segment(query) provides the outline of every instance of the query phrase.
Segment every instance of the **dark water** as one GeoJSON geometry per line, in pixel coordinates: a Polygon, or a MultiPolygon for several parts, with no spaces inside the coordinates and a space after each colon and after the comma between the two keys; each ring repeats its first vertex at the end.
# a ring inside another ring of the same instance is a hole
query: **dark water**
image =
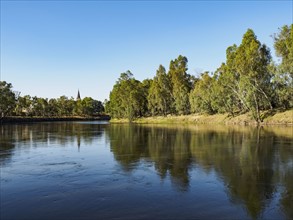
{"type": "Polygon", "coordinates": [[[293,127],[269,128],[206,126],[162,126],[112,125],[94,122],[59,122],[0,126],[1,198],[1,219],[293,219],[293,127]]]}

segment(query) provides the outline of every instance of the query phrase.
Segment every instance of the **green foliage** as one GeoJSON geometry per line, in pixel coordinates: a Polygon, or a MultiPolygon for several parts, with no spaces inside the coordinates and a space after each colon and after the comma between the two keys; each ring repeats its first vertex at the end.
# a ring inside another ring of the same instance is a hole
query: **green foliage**
{"type": "Polygon", "coordinates": [[[244,34],[242,42],[236,52],[235,60],[236,64],[236,71],[240,74],[239,83],[239,91],[242,95],[247,106],[249,110],[251,110],[256,121],[260,121],[260,109],[264,110],[270,108],[272,109],[271,101],[270,96],[271,90],[271,78],[272,76],[269,71],[269,65],[271,61],[271,57],[269,49],[258,41],[253,31],[250,29],[244,34]]]}
{"type": "Polygon", "coordinates": [[[234,112],[242,112],[251,111],[255,120],[259,122],[261,121],[260,114],[260,110],[272,109],[272,96],[273,90],[271,82],[272,77],[269,66],[271,59],[270,51],[266,46],[261,44],[252,30],[248,29],[244,35],[241,43],[239,47],[235,45],[227,48],[226,55],[226,63],[224,64],[217,70],[218,78],[219,91],[227,97],[227,101],[223,103],[224,97],[219,96],[219,105],[224,104],[223,108],[234,116],[234,112]]]}
{"type": "Polygon", "coordinates": [[[161,65],[160,65],[155,77],[154,78],[149,90],[148,99],[148,109],[151,111],[152,115],[166,115],[172,111],[173,110],[169,107],[172,106],[172,95],[171,84],[170,79],[166,72],[165,68],[161,65]]]}
{"type": "Polygon", "coordinates": [[[133,74],[129,71],[125,72],[126,73],[121,73],[120,77],[114,86],[110,94],[110,100],[107,106],[107,110],[113,117],[120,118],[127,118],[130,122],[136,117],[142,116],[147,102],[146,98],[145,89],[144,85],[139,81],[133,78],[133,74]]]}
{"type": "Polygon", "coordinates": [[[187,72],[188,69],[187,66],[188,61],[186,57],[179,55],[177,59],[173,60],[171,60],[168,74],[171,80],[172,89],[172,93],[174,101],[175,113],[180,114],[187,114],[190,112],[189,93],[192,87],[191,77],[187,72]]]}
{"type": "Polygon", "coordinates": [[[0,119],[10,114],[11,114],[15,107],[16,103],[16,98],[15,94],[12,90],[12,86],[11,84],[6,82],[7,81],[0,81],[0,119]]]}
{"type": "Polygon", "coordinates": [[[201,75],[201,77],[197,83],[196,83],[194,88],[191,92],[190,94],[190,98],[191,112],[207,113],[212,114],[216,113],[217,109],[217,104],[214,103],[217,99],[216,86],[216,82],[215,78],[210,77],[207,71],[205,73],[201,75]]]}
{"type": "Polygon", "coordinates": [[[15,114],[21,116],[28,116],[32,114],[31,111],[32,111],[31,107],[32,101],[30,96],[28,95],[22,97],[20,96],[19,95],[17,102],[15,110],[15,114]]]}
{"type": "Polygon", "coordinates": [[[271,67],[273,75],[273,83],[275,94],[274,101],[276,106],[281,107],[288,109],[293,107],[293,61],[293,23],[290,27],[286,25],[281,28],[279,33],[274,35],[274,47],[276,51],[276,55],[281,58],[281,63],[277,65],[278,64],[273,64],[271,67]]]}
{"type": "Polygon", "coordinates": [[[81,110],[82,115],[88,115],[101,114],[104,110],[104,108],[101,102],[93,99],[90,97],[85,97],[85,98],[81,100],[79,107],[80,107],[80,112],[81,110]]]}
{"type": "Polygon", "coordinates": [[[32,98],[31,103],[32,110],[31,114],[35,116],[47,116],[48,104],[48,100],[43,98],[39,98],[35,96],[35,97],[32,98]]]}
{"type": "Polygon", "coordinates": [[[250,111],[257,122],[261,122],[260,111],[265,110],[270,110],[281,107],[287,109],[293,107],[293,35],[292,26],[284,25],[274,37],[276,54],[282,59],[279,64],[272,62],[270,50],[258,40],[253,30],[249,29],[243,36],[241,44],[228,47],[226,51],[226,61],[211,75],[207,72],[201,74],[200,79],[188,74],[188,59],[180,54],[177,59],[170,61],[168,73],[164,67],[160,65],[153,79],[146,79],[141,82],[135,79],[130,71],[123,72],[110,93],[109,101],[105,100],[104,105],[100,102],[89,97],[76,100],[62,96],[57,99],[47,99],[27,96],[19,97],[11,91],[12,85],[1,81],[0,111],[1,117],[10,114],[32,116],[72,116],[100,114],[105,111],[115,118],[126,118],[130,121],[141,116],[174,114],[205,113],[211,114],[228,112],[232,116],[250,111]]]}
{"type": "Polygon", "coordinates": [[[93,114],[102,114],[105,110],[105,109],[102,102],[97,100],[93,100],[93,114]]]}
{"type": "Polygon", "coordinates": [[[59,97],[56,101],[58,106],[58,115],[67,116],[73,115],[72,114],[75,106],[75,102],[73,98],[69,99],[65,96],[63,96],[59,97]]]}
{"type": "Polygon", "coordinates": [[[76,116],[91,116],[98,115],[104,112],[104,107],[101,101],[95,100],[90,97],[86,97],[83,99],[78,99],[76,102],[71,96],[70,100],[67,96],[62,96],[56,99],[53,98],[48,100],[47,98],[32,97],[28,95],[16,97],[15,93],[11,91],[12,85],[5,82],[1,82],[0,87],[1,91],[0,102],[0,113],[3,117],[7,115],[26,116],[32,116],[53,117],[76,116]]]}
{"type": "Polygon", "coordinates": [[[280,67],[284,73],[288,73],[291,77],[292,80],[293,74],[293,33],[292,28],[293,30],[293,24],[289,25],[291,26],[286,25],[279,29],[280,31],[279,33],[274,35],[274,47],[276,51],[276,55],[282,59],[282,63],[281,63],[280,67]]]}
{"type": "Polygon", "coordinates": [[[203,113],[213,114],[226,112],[233,116],[242,113],[251,112],[254,119],[258,122],[262,122],[261,111],[280,107],[287,108],[293,107],[293,79],[292,81],[293,53],[292,26],[283,26],[279,33],[274,35],[276,54],[282,58],[281,64],[277,65],[272,62],[270,51],[267,47],[258,40],[253,30],[249,29],[243,36],[242,42],[239,46],[233,45],[227,48],[226,53],[226,60],[211,77],[207,72],[202,74],[199,79],[187,73],[187,65],[188,61],[186,57],[179,55],[177,59],[170,61],[169,71],[167,75],[164,67],[160,65],[153,80],[144,82],[142,87],[140,82],[135,80],[130,72],[123,73],[111,92],[110,96],[110,100],[106,105],[106,109],[113,117],[120,118],[128,118],[131,120],[135,117],[139,116],[176,114],[203,113]],[[147,104],[148,112],[146,109],[147,104]]]}

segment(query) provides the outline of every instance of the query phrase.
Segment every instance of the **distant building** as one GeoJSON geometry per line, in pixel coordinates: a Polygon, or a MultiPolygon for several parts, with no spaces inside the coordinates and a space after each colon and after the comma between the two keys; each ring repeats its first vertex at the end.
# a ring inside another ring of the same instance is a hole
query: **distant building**
{"type": "Polygon", "coordinates": [[[81,100],[80,95],[79,89],[78,92],[76,100],[81,100]]]}

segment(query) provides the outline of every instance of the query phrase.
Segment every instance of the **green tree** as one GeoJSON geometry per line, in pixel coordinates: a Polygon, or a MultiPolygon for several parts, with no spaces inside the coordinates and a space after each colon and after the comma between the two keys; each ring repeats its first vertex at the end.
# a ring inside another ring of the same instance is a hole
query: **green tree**
{"type": "Polygon", "coordinates": [[[270,96],[271,90],[271,79],[272,75],[269,71],[269,65],[271,61],[271,57],[270,52],[266,45],[262,44],[258,41],[256,36],[252,30],[248,28],[248,31],[244,34],[241,45],[239,47],[236,52],[235,60],[236,64],[236,70],[240,75],[240,79],[239,84],[242,94],[246,94],[244,96],[247,107],[251,110],[254,118],[257,122],[261,122],[260,113],[260,109],[265,109],[272,108],[270,96]]]}
{"type": "Polygon", "coordinates": [[[87,97],[83,98],[81,102],[82,110],[82,114],[85,115],[93,115],[94,111],[94,104],[93,106],[94,102],[93,104],[94,100],[90,97],[87,97]]]}
{"type": "Polygon", "coordinates": [[[293,92],[293,33],[292,28],[293,30],[293,23],[290,27],[286,25],[281,28],[279,33],[274,35],[274,46],[277,56],[281,58],[281,63],[277,65],[277,64],[272,65],[272,72],[274,73],[273,78],[273,84],[275,92],[276,97],[274,98],[276,106],[281,107],[288,108],[293,107],[293,98],[292,100],[293,92]]]}
{"type": "Polygon", "coordinates": [[[27,116],[32,115],[32,101],[30,96],[29,95],[22,96],[20,96],[18,97],[16,106],[15,111],[16,115],[21,116],[27,116]]]}
{"type": "Polygon", "coordinates": [[[186,57],[179,55],[177,59],[173,60],[171,60],[169,68],[169,72],[168,74],[171,80],[172,86],[172,93],[174,101],[175,112],[178,114],[188,114],[190,111],[189,97],[189,93],[191,89],[192,86],[191,77],[187,72],[188,68],[187,67],[188,60],[186,57]]]}
{"type": "Polygon", "coordinates": [[[244,35],[241,43],[238,48],[235,44],[226,50],[227,58],[226,63],[221,66],[218,72],[219,73],[218,77],[219,85],[223,87],[219,91],[225,92],[228,98],[228,102],[225,108],[231,107],[232,111],[231,113],[234,114],[234,111],[238,109],[241,112],[251,111],[255,120],[259,123],[261,121],[260,110],[272,109],[272,98],[273,89],[271,83],[272,75],[270,71],[269,65],[271,61],[271,58],[269,49],[258,41],[256,36],[252,30],[248,29],[244,35]]]}
{"type": "Polygon", "coordinates": [[[74,110],[75,104],[75,102],[73,98],[71,96],[71,99],[67,99],[69,98],[67,97],[63,95],[64,96],[60,96],[56,101],[57,101],[58,109],[58,115],[63,116],[68,116],[72,115],[74,110]]]}
{"type": "Polygon", "coordinates": [[[172,106],[172,94],[170,78],[167,76],[165,68],[161,65],[160,65],[155,77],[154,78],[149,91],[148,98],[148,107],[152,114],[153,115],[166,115],[171,111],[170,107],[172,106]]]}
{"type": "Polygon", "coordinates": [[[93,114],[100,114],[104,112],[105,110],[105,109],[102,102],[97,100],[93,100],[92,102],[93,108],[93,114]]]}
{"type": "Polygon", "coordinates": [[[292,28],[293,30],[293,24],[289,25],[291,26],[286,25],[279,29],[281,31],[280,32],[274,35],[274,47],[276,51],[276,55],[282,59],[282,61],[280,67],[282,70],[282,72],[289,74],[292,80],[293,76],[293,33],[292,28]]]}
{"type": "Polygon", "coordinates": [[[151,85],[153,81],[152,79],[144,79],[139,85],[139,89],[140,93],[139,97],[140,107],[139,105],[140,110],[139,111],[139,116],[149,116],[150,114],[150,112],[148,108],[148,97],[151,85]]]}
{"type": "Polygon", "coordinates": [[[110,102],[107,107],[110,112],[111,116],[119,118],[128,118],[129,121],[132,121],[135,117],[142,116],[143,104],[140,103],[146,103],[146,98],[143,91],[141,82],[135,79],[130,71],[121,74],[118,80],[110,93],[110,102]]]}
{"type": "Polygon", "coordinates": [[[235,44],[227,48],[226,53],[226,63],[223,63],[220,68],[217,69],[216,73],[218,78],[217,83],[218,83],[219,91],[218,98],[221,100],[222,106],[225,110],[225,111],[234,116],[235,113],[247,112],[249,109],[246,103],[244,95],[241,90],[239,82],[240,80],[240,75],[236,68],[236,64],[235,60],[237,48],[235,44]]]}
{"type": "Polygon", "coordinates": [[[82,100],[78,99],[75,103],[74,109],[73,110],[73,114],[77,116],[81,116],[82,114],[82,100]]]}
{"type": "Polygon", "coordinates": [[[48,100],[47,116],[51,117],[54,116],[59,116],[59,112],[60,112],[58,103],[56,99],[54,98],[52,98],[48,100]]]}
{"type": "Polygon", "coordinates": [[[32,98],[31,104],[32,108],[32,115],[37,116],[47,116],[48,110],[48,99],[42,98],[40,98],[35,96],[33,97],[32,98]]]}
{"type": "Polygon", "coordinates": [[[194,89],[192,90],[190,94],[190,98],[191,112],[197,112],[213,114],[217,112],[218,105],[216,104],[217,96],[218,95],[216,91],[216,82],[215,78],[211,77],[208,72],[205,72],[205,73],[201,75],[201,77],[195,85],[194,89]]]}
{"type": "Polygon", "coordinates": [[[6,82],[7,81],[0,81],[0,119],[1,119],[12,113],[16,105],[16,98],[15,94],[12,90],[12,86],[11,84],[6,82]]]}

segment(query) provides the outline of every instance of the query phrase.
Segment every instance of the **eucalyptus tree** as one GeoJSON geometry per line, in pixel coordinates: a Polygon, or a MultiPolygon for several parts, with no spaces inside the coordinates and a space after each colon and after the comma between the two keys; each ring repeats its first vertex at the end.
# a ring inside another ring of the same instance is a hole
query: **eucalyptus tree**
{"type": "Polygon", "coordinates": [[[244,96],[245,101],[247,106],[252,112],[254,118],[257,122],[261,122],[260,113],[260,109],[272,109],[270,95],[272,91],[271,88],[271,78],[272,76],[269,70],[269,65],[271,61],[271,57],[270,52],[266,45],[262,44],[258,41],[256,36],[252,30],[248,29],[244,35],[242,41],[240,45],[237,49],[235,58],[236,66],[236,70],[240,75],[239,85],[240,91],[244,96]]]}
{"type": "Polygon", "coordinates": [[[23,96],[19,96],[17,100],[15,111],[15,114],[19,116],[27,116],[32,115],[32,101],[31,96],[27,95],[23,96]]]}
{"type": "Polygon", "coordinates": [[[225,109],[230,106],[233,114],[234,111],[244,112],[251,111],[255,120],[259,123],[261,121],[260,110],[268,109],[272,109],[272,88],[271,83],[272,75],[270,71],[269,65],[271,61],[271,57],[269,49],[265,45],[260,43],[252,30],[248,29],[244,35],[241,43],[238,47],[235,45],[227,48],[226,55],[226,63],[219,68],[219,77],[218,81],[228,98],[228,102],[225,109]]]}
{"type": "Polygon", "coordinates": [[[97,100],[93,100],[92,102],[93,108],[93,114],[100,114],[104,112],[105,110],[105,109],[102,102],[97,100]]]}
{"type": "Polygon", "coordinates": [[[191,89],[192,85],[191,81],[191,77],[187,72],[188,68],[187,67],[188,60],[186,57],[179,55],[177,59],[173,60],[171,60],[169,68],[168,76],[169,76],[171,80],[172,90],[172,96],[174,100],[174,104],[173,106],[175,109],[175,113],[180,114],[187,114],[190,112],[189,93],[191,89]]]}
{"type": "Polygon", "coordinates": [[[86,97],[82,99],[81,104],[82,114],[85,115],[92,115],[94,111],[94,106],[93,104],[94,100],[90,97],[86,97]]]}
{"type": "Polygon", "coordinates": [[[197,82],[194,87],[194,88],[190,93],[190,100],[191,112],[207,113],[212,114],[216,113],[218,108],[219,108],[218,104],[216,102],[218,93],[217,95],[216,87],[217,87],[216,83],[216,79],[210,76],[208,72],[206,72],[201,75],[201,77],[197,82]]]}
{"type": "Polygon", "coordinates": [[[292,28],[293,30],[293,24],[290,25],[286,25],[279,29],[281,31],[280,32],[274,35],[274,47],[276,51],[276,55],[282,59],[281,64],[282,71],[286,73],[290,74],[292,80],[293,76],[293,33],[292,28]]]}
{"type": "Polygon", "coordinates": [[[43,117],[48,115],[48,99],[42,98],[40,98],[36,96],[35,96],[33,97],[32,98],[31,104],[32,108],[32,115],[35,116],[43,116],[43,117]]]}
{"type": "Polygon", "coordinates": [[[110,94],[110,102],[108,108],[110,112],[111,116],[119,118],[128,118],[129,121],[132,121],[135,117],[142,116],[142,102],[145,102],[145,97],[143,93],[141,82],[135,79],[130,71],[124,72],[126,73],[121,73],[120,77],[114,86],[110,94]]]}
{"type": "Polygon", "coordinates": [[[0,119],[3,118],[12,113],[16,105],[16,98],[15,94],[12,90],[12,84],[5,81],[0,81],[0,119]]]}
{"type": "Polygon", "coordinates": [[[62,116],[68,116],[73,115],[73,113],[75,106],[75,102],[73,98],[71,96],[70,100],[67,96],[62,95],[64,96],[60,96],[56,101],[57,101],[58,109],[58,114],[62,116]]]}
{"type": "Polygon", "coordinates": [[[170,79],[166,72],[165,68],[161,65],[160,65],[157,71],[149,90],[148,99],[148,107],[152,114],[153,115],[167,115],[170,111],[171,113],[172,99],[172,92],[170,79]]]}
{"type": "Polygon", "coordinates": [[[55,98],[52,98],[48,100],[48,113],[47,113],[49,117],[54,116],[61,116],[59,115],[60,113],[58,102],[55,98]]]}
{"type": "Polygon", "coordinates": [[[292,100],[293,92],[293,29],[293,24],[289,25],[291,26],[286,25],[279,29],[279,33],[274,35],[274,46],[277,56],[281,58],[281,63],[272,65],[274,75],[273,79],[274,87],[276,94],[276,105],[282,107],[288,108],[293,107],[293,98],[292,100]]]}

